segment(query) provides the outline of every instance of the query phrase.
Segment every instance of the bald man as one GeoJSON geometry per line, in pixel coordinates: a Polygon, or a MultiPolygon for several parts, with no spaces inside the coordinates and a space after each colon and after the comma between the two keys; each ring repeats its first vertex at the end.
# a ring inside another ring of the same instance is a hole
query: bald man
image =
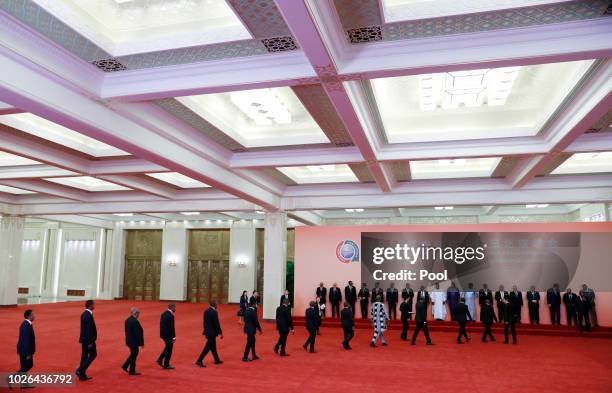
{"type": "Polygon", "coordinates": [[[132,307],[130,311],[130,316],[125,321],[125,333],[126,345],[130,349],[130,354],[124,363],[121,368],[130,375],[140,375],[140,373],[136,372],[136,362],[139,352],[139,347],[144,347],[144,341],[143,328],[138,320],[140,312],[136,307],[132,307]]]}

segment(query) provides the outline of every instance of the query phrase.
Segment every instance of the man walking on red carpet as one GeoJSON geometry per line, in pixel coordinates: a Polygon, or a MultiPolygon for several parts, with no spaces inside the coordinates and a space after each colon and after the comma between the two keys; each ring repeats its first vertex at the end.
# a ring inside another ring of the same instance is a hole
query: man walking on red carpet
{"type": "Polygon", "coordinates": [[[308,308],[305,313],[305,318],[306,328],[309,334],[307,339],[303,346],[304,350],[309,350],[310,353],[314,353],[316,352],[314,348],[315,344],[316,335],[318,327],[318,313],[316,309],[316,302],[311,301],[308,308]]]}
{"type": "Polygon", "coordinates": [[[491,341],[496,341],[492,334],[491,327],[494,322],[499,322],[496,316],[492,305],[490,300],[486,299],[484,304],[481,306],[480,313],[480,318],[481,322],[485,325],[485,329],[482,338],[482,342],[487,342],[487,337],[489,337],[491,341]]]}
{"type": "Polygon", "coordinates": [[[144,347],[144,341],[143,328],[138,320],[140,312],[136,307],[132,307],[131,310],[130,315],[125,322],[125,333],[126,345],[130,349],[130,354],[124,363],[121,368],[130,375],[140,375],[140,373],[136,372],[136,362],[139,352],[139,347],[144,347]]]}
{"type": "MultiPolygon", "coordinates": [[[[35,352],[35,336],[33,326],[33,322],[35,318],[33,311],[29,309],[24,312],[24,319],[19,328],[19,336],[17,346],[17,352],[19,356],[20,364],[20,368],[17,372],[17,374],[26,374],[33,366],[33,356],[35,352]]],[[[11,377],[7,376],[7,384],[10,389],[11,387],[11,377]]],[[[34,386],[22,383],[21,388],[29,388],[34,386]]]]}
{"type": "Polygon", "coordinates": [[[474,321],[465,302],[465,298],[460,298],[459,303],[455,307],[455,315],[454,317],[459,326],[459,333],[457,339],[457,344],[462,344],[462,337],[464,337],[467,343],[471,340],[467,334],[466,327],[467,320],[474,321]]]}
{"type": "Polygon", "coordinates": [[[427,324],[427,305],[425,301],[425,297],[423,295],[417,302],[415,309],[415,317],[416,327],[412,337],[411,345],[416,345],[416,339],[420,331],[423,330],[426,340],[426,345],[433,345],[433,344],[429,335],[429,330],[427,324]]]}
{"type": "Polygon", "coordinates": [[[256,347],[255,349],[256,339],[256,333],[258,330],[261,335],[262,331],[258,318],[256,308],[256,303],[251,300],[248,308],[245,315],[244,320],[244,332],[247,336],[247,340],[242,361],[247,362],[253,360],[258,360],[259,358],[256,353],[256,347]],[[248,357],[250,351],[252,353],[252,357],[250,360],[248,357]]]}
{"type": "Polygon", "coordinates": [[[160,337],[164,342],[164,349],[157,359],[157,363],[164,369],[174,369],[174,367],[170,365],[170,361],[173,349],[173,345],[176,340],[175,325],[174,314],[176,310],[176,304],[169,304],[168,308],[160,315],[160,337]]]}
{"type": "Polygon", "coordinates": [[[199,367],[204,368],[203,360],[210,350],[214,358],[214,364],[220,364],[224,363],[219,358],[216,347],[216,337],[218,336],[223,340],[223,335],[220,324],[217,310],[216,309],[217,304],[215,300],[210,300],[210,307],[204,312],[203,321],[203,335],[206,336],[207,342],[195,364],[199,367]]]}
{"type": "Polygon", "coordinates": [[[93,311],[95,308],[95,304],[93,300],[87,300],[85,304],[86,308],[81,315],[80,322],[80,332],[79,343],[81,343],[82,349],[80,366],[75,373],[80,380],[88,380],[92,378],[87,375],[87,370],[96,357],[97,353],[96,349],[97,331],[95,321],[93,315],[93,311]]]}
{"type": "Polygon", "coordinates": [[[276,310],[276,327],[279,333],[279,338],[277,342],[274,347],[274,352],[278,354],[280,348],[280,356],[289,356],[286,352],[286,347],[287,339],[289,332],[294,332],[293,324],[292,319],[291,312],[289,304],[289,300],[285,298],[280,306],[276,310]]]}

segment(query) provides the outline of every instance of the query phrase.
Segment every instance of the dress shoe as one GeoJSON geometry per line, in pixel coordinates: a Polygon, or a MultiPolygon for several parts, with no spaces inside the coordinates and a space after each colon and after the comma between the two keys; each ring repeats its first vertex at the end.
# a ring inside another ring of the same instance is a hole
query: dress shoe
{"type": "Polygon", "coordinates": [[[385,346],[389,345],[385,342],[381,344],[383,345],[381,346],[385,346]]]}
{"type": "Polygon", "coordinates": [[[377,347],[375,343],[371,342],[370,345],[370,347],[375,348],[377,347]]]}
{"type": "Polygon", "coordinates": [[[274,351],[277,355],[279,350],[278,346],[274,346],[274,351]]]}
{"type": "Polygon", "coordinates": [[[169,366],[165,366],[162,368],[169,370],[175,369],[175,367],[171,365],[167,365],[169,366]]]}
{"type": "Polygon", "coordinates": [[[128,368],[127,367],[123,367],[122,365],[121,369],[127,373],[128,373],[128,368]]]}
{"type": "Polygon", "coordinates": [[[260,357],[259,357],[255,355],[255,356],[252,357],[253,362],[254,361],[260,359],[260,357]]]}
{"type": "Polygon", "coordinates": [[[249,362],[252,361],[248,358],[243,358],[242,361],[245,362],[249,362]]]}
{"type": "Polygon", "coordinates": [[[129,373],[130,376],[134,376],[141,375],[141,373],[137,372],[133,372],[135,373],[129,373]]]}
{"type": "Polygon", "coordinates": [[[195,365],[201,368],[205,368],[206,366],[201,362],[196,362],[195,365]]]}
{"type": "Polygon", "coordinates": [[[463,344],[463,342],[461,341],[457,341],[457,344],[463,344]]]}
{"type": "Polygon", "coordinates": [[[431,342],[427,342],[426,345],[432,346],[435,345],[431,342]]]}
{"type": "Polygon", "coordinates": [[[158,359],[156,362],[159,366],[163,368],[164,367],[161,360],[158,359]]]}
{"type": "Polygon", "coordinates": [[[216,365],[220,364],[223,364],[223,361],[221,360],[217,360],[213,362],[215,363],[213,364],[218,364],[216,365]]]}
{"type": "Polygon", "coordinates": [[[315,350],[310,350],[309,353],[317,353],[317,351],[315,350]]]}
{"type": "Polygon", "coordinates": [[[280,356],[282,357],[291,356],[289,354],[285,353],[281,353],[280,356]]]}

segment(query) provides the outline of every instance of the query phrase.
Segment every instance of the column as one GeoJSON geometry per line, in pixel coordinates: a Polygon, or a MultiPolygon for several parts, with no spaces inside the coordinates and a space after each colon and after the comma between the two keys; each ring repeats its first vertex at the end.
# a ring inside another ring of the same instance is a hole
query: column
{"type": "Polygon", "coordinates": [[[282,212],[276,212],[274,213],[266,213],[265,217],[264,260],[264,272],[263,315],[264,319],[274,319],[276,309],[279,304],[280,297],[285,288],[286,274],[286,213],[282,212]]]}
{"type": "Polygon", "coordinates": [[[17,306],[17,298],[19,267],[24,231],[24,224],[25,220],[23,217],[11,216],[3,216],[0,220],[0,306],[17,306]]]}
{"type": "Polygon", "coordinates": [[[256,229],[254,224],[250,221],[244,222],[234,221],[230,229],[230,249],[228,301],[230,303],[238,303],[243,290],[249,291],[249,294],[254,290],[257,277],[256,272],[256,229]]]}
{"type": "Polygon", "coordinates": [[[103,285],[104,289],[101,298],[118,299],[123,297],[123,288],[125,257],[125,244],[126,232],[123,227],[123,225],[115,223],[114,227],[108,237],[107,255],[108,274],[105,278],[106,283],[103,285]],[[109,291],[105,294],[103,293],[109,291]]]}
{"type": "Polygon", "coordinates": [[[167,300],[182,301],[186,300],[186,289],[188,272],[187,247],[187,242],[188,233],[184,223],[180,222],[167,222],[163,230],[162,251],[160,286],[160,300],[167,300]]]}

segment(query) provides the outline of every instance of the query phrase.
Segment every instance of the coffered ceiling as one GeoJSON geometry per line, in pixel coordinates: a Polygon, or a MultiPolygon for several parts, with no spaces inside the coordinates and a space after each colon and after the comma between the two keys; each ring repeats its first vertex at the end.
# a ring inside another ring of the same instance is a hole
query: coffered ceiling
{"type": "Polygon", "coordinates": [[[283,210],[302,223],[317,224],[328,218],[484,214],[504,208],[530,212],[529,204],[565,214],[575,204],[612,201],[612,60],[610,1],[558,0],[359,0],[0,0],[0,175],[0,213],[35,216],[78,215],[105,221],[210,220],[258,219],[262,212],[283,210]]]}

